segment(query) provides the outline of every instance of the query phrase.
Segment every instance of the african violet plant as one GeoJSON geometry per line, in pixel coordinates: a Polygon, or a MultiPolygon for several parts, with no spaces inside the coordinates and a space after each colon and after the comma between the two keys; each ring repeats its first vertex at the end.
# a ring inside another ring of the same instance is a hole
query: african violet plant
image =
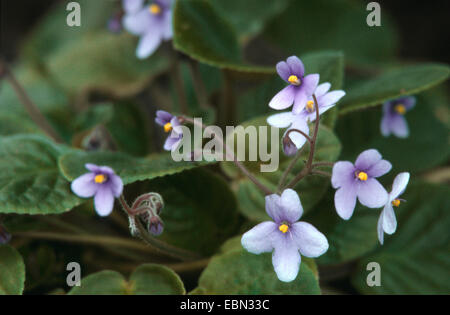
{"type": "Polygon", "coordinates": [[[447,124],[437,114],[448,100],[437,86],[448,78],[449,67],[436,63],[408,64],[395,59],[395,31],[390,22],[377,29],[361,26],[367,14],[362,4],[344,1],[319,1],[320,9],[310,1],[280,0],[220,0],[78,1],[89,16],[78,29],[65,26],[65,8],[56,6],[25,41],[18,63],[12,68],[1,62],[0,119],[0,247],[0,293],[137,294],[271,294],[314,294],[346,291],[332,281],[341,278],[361,293],[449,293],[445,264],[448,259],[449,223],[448,187],[440,184],[439,169],[449,158],[447,124]],[[66,282],[68,262],[77,262],[81,268],[80,287],[66,282]],[[382,274],[381,285],[368,285],[368,262],[377,262],[382,274]],[[323,20],[326,10],[347,19],[323,20]],[[198,280],[192,281],[192,274],[200,274],[198,280]],[[342,33],[351,28],[356,34],[342,33]],[[384,48],[380,54],[373,46],[384,48]]]}

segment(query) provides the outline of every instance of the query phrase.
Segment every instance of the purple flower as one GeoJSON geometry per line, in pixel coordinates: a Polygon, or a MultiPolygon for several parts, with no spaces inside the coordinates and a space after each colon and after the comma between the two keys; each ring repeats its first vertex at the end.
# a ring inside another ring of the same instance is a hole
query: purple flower
{"type": "Polygon", "coordinates": [[[129,32],[140,37],[140,39],[136,52],[137,57],[141,59],[147,58],[149,56],[154,52],[163,40],[168,40],[172,38],[172,23],[171,0],[153,0],[150,5],[144,5],[144,0],[123,0],[123,5],[125,12],[123,19],[123,27],[129,32]]]}
{"type": "Polygon", "coordinates": [[[388,194],[388,199],[386,204],[380,215],[378,222],[377,228],[377,232],[380,243],[383,245],[384,241],[384,233],[393,234],[396,230],[397,226],[397,222],[395,214],[393,207],[398,207],[403,199],[397,198],[404,192],[409,181],[410,175],[408,172],[404,172],[397,175],[394,180],[391,193],[388,194]]]}
{"type": "MultiPolygon", "coordinates": [[[[331,87],[331,84],[327,82],[321,84],[315,89],[314,94],[316,97],[318,104],[319,111],[319,115],[321,115],[328,110],[334,106],[346,93],[342,90],[336,90],[328,92],[331,87]]],[[[307,120],[312,122],[316,120],[315,105],[314,101],[313,96],[309,97],[306,105],[299,115],[303,116],[307,120]]]]}
{"type": "Polygon", "coordinates": [[[406,138],[409,134],[409,130],[404,114],[415,106],[416,99],[413,97],[404,97],[398,99],[386,102],[383,105],[383,115],[380,127],[382,135],[386,137],[390,135],[391,133],[400,138],[406,138]]]}
{"type": "Polygon", "coordinates": [[[181,141],[183,137],[183,134],[180,122],[179,121],[176,116],[174,116],[166,111],[158,110],[156,114],[155,122],[163,127],[165,132],[172,132],[166,140],[164,145],[164,149],[168,151],[172,151],[176,150],[181,141]]]}
{"type": "Polygon", "coordinates": [[[113,16],[108,20],[107,27],[110,32],[116,34],[120,32],[121,32],[122,29],[121,18],[119,14],[117,14],[113,16]]]}
{"type": "Polygon", "coordinates": [[[94,196],[94,203],[96,211],[100,216],[106,216],[110,214],[113,208],[115,197],[119,197],[122,193],[123,189],[123,183],[120,177],[116,175],[111,167],[103,166],[99,166],[92,164],[86,164],[85,166],[90,172],[80,176],[72,182],[71,187],[72,191],[78,196],[84,198],[89,198],[94,196]]]}
{"type": "Polygon", "coordinates": [[[304,66],[301,60],[295,56],[291,56],[285,62],[283,61],[279,62],[276,66],[277,71],[280,77],[288,83],[290,84],[274,96],[268,105],[273,109],[282,110],[287,108],[294,104],[292,112],[295,114],[299,114],[305,107],[309,97],[311,97],[319,81],[319,74],[311,74],[304,77],[304,66]]]}
{"type": "Polygon", "coordinates": [[[347,221],[352,215],[356,204],[356,197],[364,205],[370,208],[378,208],[383,206],[387,203],[388,195],[386,191],[376,178],[389,172],[392,166],[390,162],[383,160],[381,155],[376,149],[371,149],[363,152],[359,155],[354,166],[351,162],[345,161],[336,162],[333,168],[331,181],[333,188],[338,188],[335,194],[335,205],[338,215],[347,221]]]}
{"type": "Polygon", "coordinates": [[[284,113],[275,114],[268,117],[267,122],[270,125],[277,128],[284,128],[289,127],[286,131],[283,136],[283,148],[284,152],[288,155],[292,155],[293,150],[292,143],[295,145],[296,149],[300,149],[304,144],[307,140],[304,136],[299,133],[294,131],[290,132],[293,128],[301,131],[308,135],[309,135],[309,128],[306,120],[304,116],[299,115],[295,115],[291,112],[282,112],[284,113]],[[289,131],[288,137],[292,142],[285,140],[286,136],[289,131]]]}
{"type": "Polygon", "coordinates": [[[273,221],[267,221],[259,224],[243,235],[241,241],[242,246],[248,251],[255,254],[260,254],[266,252],[273,252],[272,257],[272,261],[276,274],[281,281],[288,282],[292,281],[296,278],[299,271],[301,260],[300,254],[306,257],[318,257],[328,250],[328,242],[325,236],[309,223],[303,222],[297,222],[301,217],[303,210],[299,197],[295,191],[291,189],[286,189],[281,196],[274,194],[266,196],[266,211],[273,221]]]}

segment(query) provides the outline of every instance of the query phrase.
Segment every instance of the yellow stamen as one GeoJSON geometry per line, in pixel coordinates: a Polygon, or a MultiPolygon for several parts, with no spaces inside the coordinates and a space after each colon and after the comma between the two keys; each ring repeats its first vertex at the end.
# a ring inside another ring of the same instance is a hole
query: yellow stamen
{"type": "Polygon", "coordinates": [[[289,228],[288,225],[284,224],[283,224],[279,226],[279,230],[283,233],[286,233],[287,232],[289,228]]]}
{"type": "Polygon", "coordinates": [[[394,108],[396,112],[402,115],[406,113],[406,107],[402,104],[397,104],[394,108]]]}
{"type": "Polygon", "coordinates": [[[363,180],[361,181],[365,181],[369,178],[368,177],[367,173],[363,172],[359,172],[357,175],[358,179],[363,180]]]}
{"type": "Polygon", "coordinates": [[[288,79],[289,82],[294,85],[300,85],[301,82],[300,82],[299,78],[295,75],[291,75],[288,79]]]}
{"type": "Polygon", "coordinates": [[[98,174],[100,175],[96,175],[94,181],[95,179],[95,183],[101,184],[105,182],[106,181],[108,177],[107,176],[103,174],[98,174]]]}
{"type": "Polygon", "coordinates": [[[166,133],[172,130],[172,125],[169,121],[169,123],[166,123],[164,126],[164,130],[166,133]]]}
{"type": "Polygon", "coordinates": [[[401,203],[399,199],[395,199],[392,201],[392,205],[396,207],[399,207],[400,203],[401,203]]]}
{"type": "Polygon", "coordinates": [[[149,7],[150,14],[151,13],[155,15],[159,14],[160,12],[161,14],[161,7],[159,5],[155,4],[151,4],[149,7]]]}
{"type": "Polygon", "coordinates": [[[312,113],[314,110],[314,101],[310,100],[306,102],[308,103],[307,104],[306,107],[307,111],[312,113]]]}

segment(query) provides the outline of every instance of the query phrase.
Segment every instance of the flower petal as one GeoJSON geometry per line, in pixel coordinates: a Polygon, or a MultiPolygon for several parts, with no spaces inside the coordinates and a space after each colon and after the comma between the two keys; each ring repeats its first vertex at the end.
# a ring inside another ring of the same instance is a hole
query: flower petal
{"type": "Polygon", "coordinates": [[[162,40],[160,32],[160,30],[155,28],[150,32],[141,37],[136,50],[136,56],[140,59],[144,59],[151,55],[159,46],[162,40]]]}
{"type": "Polygon", "coordinates": [[[314,92],[315,96],[318,98],[327,93],[331,87],[331,85],[328,81],[317,86],[316,90],[314,92]]]}
{"type": "Polygon", "coordinates": [[[280,281],[286,282],[290,282],[294,280],[297,276],[299,271],[301,261],[301,257],[296,245],[291,239],[284,236],[279,237],[276,243],[273,244],[275,249],[272,255],[272,261],[274,269],[280,281]]]}
{"type": "Polygon", "coordinates": [[[280,223],[282,220],[280,214],[280,201],[281,197],[279,195],[275,194],[270,194],[272,195],[267,195],[265,198],[265,208],[267,213],[276,223],[280,223]]]}
{"type": "Polygon", "coordinates": [[[341,90],[335,90],[324,95],[320,98],[319,105],[322,107],[327,107],[331,105],[336,104],[342,97],[346,95],[345,91],[341,90]]]}
{"type": "Polygon", "coordinates": [[[143,6],[144,0],[123,0],[123,7],[126,13],[135,13],[139,11],[143,6]]]}
{"type": "Polygon", "coordinates": [[[390,126],[392,133],[396,136],[400,138],[407,138],[409,135],[409,130],[408,125],[404,116],[400,115],[396,115],[391,118],[391,122],[390,126]]]}
{"type": "Polygon", "coordinates": [[[382,211],[378,220],[377,227],[377,232],[378,238],[380,242],[381,245],[383,245],[384,241],[384,236],[383,221],[384,211],[382,211]]]}
{"type": "Polygon", "coordinates": [[[162,23],[162,35],[163,39],[168,40],[172,38],[173,37],[172,18],[172,14],[171,10],[169,10],[164,13],[165,15],[163,19],[164,19],[162,23]]]}
{"type": "Polygon", "coordinates": [[[173,115],[166,111],[161,110],[157,110],[159,111],[156,111],[156,115],[155,122],[160,125],[163,126],[169,122],[170,122],[173,117],[173,115]]]}
{"type": "Polygon", "coordinates": [[[266,252],[271,252],[273,249],[271,238],[273,233],[277,231],[277,225],[273,222],[267,221],[257,225],[247,232],[242,235],[241,242],[242,246],[248,251],[254,254],[258,254],[266,252]]]}
{"type": "Polygon", "coordinates": [[[364,181],[357,181],[357,195],[359,200],[361,204],[370,208],[379,208],[383,206],[387,203],[388,197],[387,191],[384,188],[377,180],[373,178],[369,178],[368,180],[364,181]]]}
{"type": "Polygon", "coordinates": [[[281,78],[285,81],[289,83],[288,80],[289,76],[291,75],[291,71],[287,63],[283,61],[277,63],[276,68],[277,72],[281,78]]]}
{"type": "Polygon", "coordinates": [[[385,160],[380,160],[380,161],[373,165],[373,166],[366,170],[369,177],[379,177],[387,173],[391,170],[392,166],[392,165],[389,161],[385,160]]]}
{"type": "Polygon", "coordinates": [[[164,149],[167,151],[172,151],[176,149],[181,139],[181,137],[175,137],[169,136],[166,140],[164,144],[164,149]]]}
{"type": "Polygon", "coordinates": [[[368,149],[370,150],[363,151],[357,158],[355,164],[355,166],[358,170],[363,171],[368,169],[374,165],[382,159],[382,157],[380,153],[375,149],[368,149]]]}
{"type": "Polygon", "coordinates": [[[281,113],[272,115],[267,118],[267,123],[272,126],[274,127],[281,128],[285,128],[291,125],[293,120],[294,116],[291,112],[285,112],[281,113]]]}
{"type": "Polygon", "coordinates": [[[337,213],[342,219],[346,220],[350,219],[354,211],[356,203],[356,185],[352,185],[348,186],[343,186],[338,189],[335,194],[334,200],[337,213]]]}
{"type": "Polygon", "coordinates": [[[383,230],[388,234],[393,234],[396,230],[397,226],[397,222],[394,210],[392,205],[389,201],[385,206],[383,210],[383,230]]]}
{"type": "Polygon", "coordinates": [[[150,30],[152,25],[152,17],[150,13],[145,9],[143,9],[138,12],[131,14],[126,14],[122,19],[122,23],[125,30],[134,35],[140,36],[144,34],[150,30]]]}
{"type": "Polygon", "coordinates": [[[310,74],[304,77],[301,87],[307,96],[312,96],[312,95],[317,87],[320,78],[319,74],[310,74]]]}
{"type": "MultiPolygon", "coordinates": [[[[308,125],[306,121],[303,117],[299,117],[299,115],[297,115],[291,126],[286,132],[291,131],[289,130],[296,129],[302,131],[306,134],[309,135],[309,129],[308,125]]],[[[299,149],[304,145],[307,140],[303,135],[297,132],[294,131],[290,132],[289,137],[294,144],[299,149]]]]}
{"type": "Polygon", "coordinates": [[[390,194],[390,200],[388,201],[391,201],[395,199],[403,193],[408,183],[410,178],[410,174],[407,172],[402,172],[397,175],[394,180],[391,193],[390,194]]]}
{"type": "Polygon", "coordinates": [[[290,74],[296,75],[298,78],[303,77],[305,71],[304,70],[304,65],[300,59],[296,56],[289,56],[286,61],[288,66],[289,66],[291,72],[290,74]]]}
{"type": "Polygon", "coordinates": [[[87,173],[83,175],[82,175],[74,180],[71,184],[71,188],[74,193],[78,196],[83,198],[87,198],[91,197],[97,192],[98,186],[94,181],[95,175],[94,173],[87,173]]]}
{"type": "Polygon", "coordinates": [[[306,222],[297,222],[291,226],[291,231],[293,238],[299,249],[301,254],[306,257],[316,257],[320,256],[325,253],[328,249],[329,245],[326,237],[312,225],[306,222]]]}
{"type": "Polygon", "coordinates": [[[354,175],[355,169],[354,165],[350,162],[346,161],[339,161],[334,164],[332,172],[332,176],[331,181],[333,188],[338,188],[342,186],[349,185],[351,185],[354,181],[354,175]]]}
{"type": "Polygon", "coordinates": [[[385,137],[389,136],[391,132],[391,121],[390,116],[388,113],[384,113],[380,125],[381,134],[385,137]]]}
{"type": "Polygon", "coordinates": [[[115,197],[118,198],[122,194],[123,188],[123,182],[121,178],[115,174],[111,174],[113,175],[110,175],[110,181],[109,185],[112,192],[115,197]]]}
{"type": "Polygon", "coordinates": [[[95,209],[99,216],[106,216],[110,214],[112,212],[114,204],[114,196],[109,186],[101,185],[103,186],[100,186],[95,195],[94,200],[95,209]]]}
{"type": "Polygon", "coordinates": [[[285,109],[289,107],[293,104],[295,95],[295,88],[293,85],[289,85],[284,88],[273,97],[268,106],[274,109],[281,110],[285,109]]]}
{"type": "Polygon", "coordinates": [[[303,210],[300,199],[296,191],[289,189],[285,189],[281,196],[280,202],[282,214],[281,213],[282,220],[285,220],[291,223],[295,222],[303,215],[303,210]]]}
{"type": "Polygon", "coordinates": [[[294,104],[292,112],[296,115],[300,114],[305,107],[307,103],[308,97],[303,89],[297,89],[296,94],[294,98],[294,104]]]}
{"type": "Polygon", "coordinates": [[[398,103],[402,103],[405,107],[407,111],[408,111],[414,107],[416,103],[416,98],[412,96],[408,96],[410,97],[405,97],[398,101],[398,103]]]}

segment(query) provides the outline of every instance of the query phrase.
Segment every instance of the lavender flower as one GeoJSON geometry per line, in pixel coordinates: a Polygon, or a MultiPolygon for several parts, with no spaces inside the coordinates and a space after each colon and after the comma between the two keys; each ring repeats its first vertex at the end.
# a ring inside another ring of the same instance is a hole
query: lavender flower
{"type": "Polygon", "coordinates": [[[90,172],[80,176],[71,183],[71,188],[74,193],[80,197],[87,198],[94,196],[94,203],[96,211],[100,216],[106,216],[110,214],[113,208],[114,202],[114,197],[119,197],[122,193],[123,187],[123,183],[120,177],[115,174],[112,168],[105,166],[99,166],[92,164],[86,164],[85,166],[90,172]]]}
{"type": "MultiPolygon", "coordinates": [[[[286,133],[293,129],[298,129],[309,135],[309,129],[307,123],[309,121],[315,121],[316,117],[314,101],[312,97],[309,97],[305,108],[300,113],[296,115],[291,112],[284,112],[270,116],[267,120],[268,124],[274,127],[283,128],[290,127],[286,132],[283,138],[283,149],[286,155],[295,155],[296,149],[300,149],[306,141],[306,138],[297,132],[290,132],[289,134],[290,142],[286,138],[286,133]],[[292,144],[293,142],[296,148],[295,150],[292,144]]],[[[331,86],[327,81],[326,83],[321,84],[315,89],[314,93],[317,99],[319,110],[319,116],[331,108],[345,95],[345,91],[339,90],[328,92],[331,86]]]]}
{"type": "Polygon", "coordinates": [[[172,132],[166,140],[164,145],[164,149],[168,151],[172,151],[176,150],[182,139],[183,135],[181,125],[179,121],[176,116],[174,116],[166,111],[158,110],[156,114],[155,122],[163,127],[165,132],[172,132]]]}
{"type": "Polygon", "coordinates": [[[141,59],[147,58],[149,56],[156,50],[163,40],[168,40],[172,38],[172,23],[171,0],[153,0],[150,5],[144,5],[144,0],[123,0],[123,5],[125,12],[123,19],[123,27],[129,32],[140,37],[140,39],[136,52],[137,57],[141,59]]]}
{"type": "Polygon", "coordinates": [[[304,66],[301,60],[295,56],[291,56],[285,62],[283,61],[279,62],[276,66],[277,71],[280,77],[288,83],[290,84],[274,96],[268,105],[273,109],[282,110],[287,108],[294,104],[292,112],[295,114],[299,114],[305,107],[309,97],[311,97],[319,81],[319,74],[311,74],[304,77],[304,66]]]}
{"type": "Polygon", "coordinates": [[[376,149],[371,149],[363,152],[359,155],[354,166],[351,162],[345,161],[336,162],[333,168],[331,182],[333,187],[338,189],[335,194],[335,205],[338,215],[347,221],[352,215],[356,204],[356,197],[364,205],[370,208],[379,208],[386,204],[388,199],[388,195],[386,191],[376,178],[389,172],[392,167],[391,163],[383,159],[380,153],[376,149]]]}
{"type": "Polygon", "coordinates": [[[309,223],[303,222],[297,222],[301,217],[303,210],[299,197],[295,191],[291,189],[286,189],[281,196],[274,194],[266,196],[266,212],[274,221],[267,221],[259,224],[243,235],[241,241],[242,246],[248,251],[255,254],[273,251],[272,261],[276,274],[281,281],[288,282],[292,281],[296,278],[299,271],[301,260],[300,254],[306,257],[318,257],[327,251],[329,245],[325,236],[309,223]]]}
{"type": "Polygon", "coordinates": [[[409,134],[409,130],[408,125],[404,116],[406,112],[412,109],[415,105],[416,99],[413,97],[405,97],[386,102],[383,105],[383,115],[380,126],[382,135],[386,137],[390,135],[391,133],[400,138],[406,138],[409,134]]]}
{"type": "Polygon", "coordinates": [[[393,206],[398,207],[403,199],[398,198],[405,190],[410,178],[410,173],[404,172],[397,175],[394,180],[391,193],[389,193],[387,202],[382,211],[379,218],[377,228],[377,232],[379,240],[382,246],[384,242],[384,233],[393,234],[396,230],[397,226],[397,222],[393,206]]]}

